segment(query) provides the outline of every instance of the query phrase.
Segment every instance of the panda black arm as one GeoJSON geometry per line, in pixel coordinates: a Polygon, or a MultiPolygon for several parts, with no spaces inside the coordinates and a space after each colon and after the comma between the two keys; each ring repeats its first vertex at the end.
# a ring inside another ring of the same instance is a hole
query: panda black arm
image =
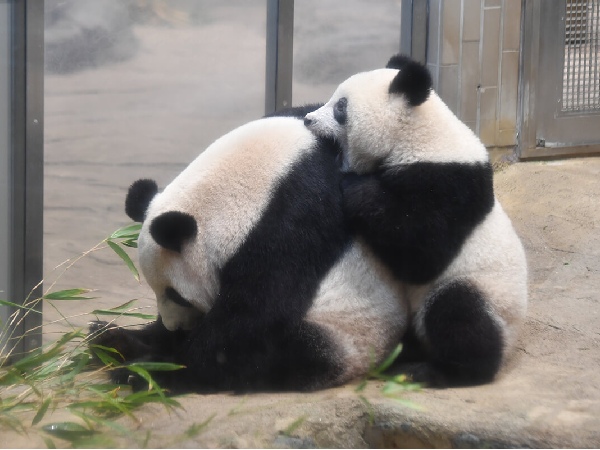
{"type": "Polygon", "coordinates": [[[367,242],[402,281],[420,284],[431,281],[441,273],[458,253],[467,237],[492,209],[494,202],[492,171],[489,163],[464,164],[454,163],[415,163],[398,168],[379,171],[369,175],[346,174],[342,183],[345,215],[353,230],[364,237],[367,242]]]}

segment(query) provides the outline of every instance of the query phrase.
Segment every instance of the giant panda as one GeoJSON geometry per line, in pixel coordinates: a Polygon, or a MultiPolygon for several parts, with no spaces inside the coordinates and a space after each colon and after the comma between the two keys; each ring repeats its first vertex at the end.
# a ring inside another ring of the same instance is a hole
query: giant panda
{"type": "Polygon", "coordinates": [[[341,83],[327,104],[305,116],[305,125],[319,137],[336,139],[342,149],[343,201],[345,217],[354,233],[361,237],[402,283],[406,283],[406,294],[410,305],[411,327],[405,341],[419,344],[427,354],[427,364],[418,366],[414,373],[416,379],[436,385],[464,385],[485,383],[493,380],[515,343],[519,326],[526,314],[527,298],[527,269],[524,251],[511,223],[494,194],[492,169],[486,149],[474,133],[455,116],[432,89],[432,79],[426,67],[402,55],[391,57],[386,68],[357,74],[341,83]]]}
{"type": "MultiPolygon", "coordinates": [[[[336,167],[336,143],[315,136],[302,124],[306,108],[299,108],[243,125],[216,140],[160,193],[153,180],[139,180],[130,187],[126,200],[126,212],[133,220],[143,222],[138,241],[139,263],[144,277],[156,295],[159,320],[137,331],[108,326],[104,323],[93,324],[91,331],[100,335],[91,342],[117,349],[127,362],[145,360],[174,362],[186,366],[183,370],[153,373],[159,385],[173,392],[231,390],[238,392],[260,390],[313,390],[338,385],[365,374],[373,364],[378,364],[399,342],[407,325],[407,311],[400,283],[360,240],[352,238],[345,224],[341,205],[340,174],[336,167]]],[[[135,384],[141,380],[122,368],[113,372],[115,382],[135,384]]]]}

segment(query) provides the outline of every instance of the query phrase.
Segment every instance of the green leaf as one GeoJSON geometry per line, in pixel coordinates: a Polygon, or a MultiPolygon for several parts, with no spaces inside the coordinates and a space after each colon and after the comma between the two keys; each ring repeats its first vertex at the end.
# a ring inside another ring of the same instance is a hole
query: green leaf
{"type": "Polygon", "coordinates": [[[138,248],[138,244],[136,239],[127,239],[129,240],[122,241],[121,244],[128,247],[133,248],[138,248]]]}
{"type": "Polygon", "coordinates": [[[84,437],[92,436],[95,432],[75,422],[60,422],[46,425],[42,427],[42,430],[51,435],[71,442],[84,437]]]}
{"type": "Polygon", "coordinates": [[[38,410],[35,416],[32,421],[32,426],[36,425],[42,420],[46,413],[51,402],[51,397],[48,397],[42,404],[38,410]]]}
{"type": "Polygon", "coordinates": [[[70,289],[58,291],[44,295],[43,298],[50,300],[73,300],[92,299],[96,297],[88,297],[80,295],[85,294],[92,291],[89,289],[77,288],[75,289],[70,289]]]}
{"type": "Polygon", "coordinates": [[[307,417],[307,415],[302,415],[297,419],[293,422],[284,430],[281,433],[286,436],[291,437],[293,432],[295,431],[306,421],[307,417]]]}
{"type": "Polygon", "coordinates": [[[47,351],[43,351],[43,349],[36,349],[20,360],[14,363],[13,366],[17,369],[25,372],[44,363],[60,356],[63,351],[63,346],[70,341],[77,338],[83,338],[84,336],[78,329],[64,334],[60,339],[53,343],[47,351]]]}
{"type": "Polygon", "coordinates": [[[26,306],[3,300],[0,300],[0,305],[12,307],[25,310],[27,311],[34,312],[39,314],[43,313],[40,311],[26,306]]]}
{"type": "Polygon", "coordinates": [[[425,411],[426,409],[422,406],[412,401],[400,398],[393,398],[394,401],[400,404],[409,408],[414,409],[418,411],[425,411]]]}
{"type": "Polygon", "coordinates": [[[376,376],[382,373],[390,367],[400,354],[402,350],[402,344],[399,344],[392,352],[380,365],[380,366],[370,372],[370,376],[376,376]]]}
{"type": "Polygon", "coordinates": [[[355,392],[362,392],[365,388],[367,385],[367,380],[364,380],[356,387],[355,392]]]}
{"type": "Polygon", "coordinates": [[[121,228],[112,233],[108,239],[116,239],[133,238],[137,239],[137,238],[142,227],[142,223],[136,223],[121,228]]]}
{"type": "Polygon", "coordinates": [[[137,367],[147,371],[172,371],[179,370],[186,367],[178,364],[162,362],[137,362],[135,363],[131,363],[126,367],[130,369],[133,367],[137,367]]]}
{"type": "MultiPolygon", "coordinates": [[[[198,424],[193,424],[185,430],[184,435],[188,438],[193,438],[195,437],[204,430],[209,423],[216,417],[217,413],[213,413],[209,418],[202,422],[198,424]]],[[[303,416],[304,420],[307,416],[303,416]]]]}
{"type": "Polygon", "coordinates": [[[109,246],[125,263],[134,276],[137,281],[139,281],[139,273],[133,262],[129,256],[119,245],[114,242],[108,240],[106,241],[109,246]]]}
{"type": "Polygon", "coordinates": [[[70,372],[65,375],[61,378],[61,382],[64,383],[68,382],[74,379],[83,369],[88,363],[90,359],[90,355],[87,353],[82,353],[73,358],[73,363],[74,363],[73,367],[70,372]]]}
{"type": "Polygon", "coordinates": [[[138,313],[120,312],[112,310],[95,310],[91,312],[91,314],[100,315],[115,315],[119,316],[132,317],[147,320],[157,320],[157,315],[138,313]]]}
{"type": "Polygon", "coordinates": [[[421,389],[421,385],[417,383],[404,383],[400,384],[393,382],[387,382],[382,389],[382,393],[388,396],[406,392],[411,391],[417,391],[421,389]]]}
{"type": "Polygon", "coordinates": [[[120,366],[122,362],[125,359],[116,349],[107,347],[97,344],[93,344],[89,346],[89,347],[92,352],[99,358],[104,365],[109,366],[120,366]],[[107,353],[114,353],[120,356],[122,359],[120,362],[107,353]]]}
{"type": "Polygon", "coordinates": [[[50,449],[55,449],[57,448],[55,443],[49,438],[44,436],[42,436],[47,448],[50,449]]]}

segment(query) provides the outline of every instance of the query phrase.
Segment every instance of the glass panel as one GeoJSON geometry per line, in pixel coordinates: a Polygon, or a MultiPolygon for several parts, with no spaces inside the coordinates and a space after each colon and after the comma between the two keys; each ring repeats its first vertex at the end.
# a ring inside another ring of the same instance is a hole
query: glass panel
{"type": "Polygon", "coordinates": [[[327,2],[320,2],[316,0],[295,1],[294,38],[294,54],[293,103],[297,105],[314,102],[325,102],[330,98],[338,84],[355,73],[384,67],[390,57],[399,51],[400,31],[400,0],[383,0],[375,2],[368,2],[360,0],[331,0],[327,2]]]}
{"type": "Polygon", "coordinates": [[[115,307],[133,298],[140,298],[139,306],[150,306],[142,312],[155,314],[155,298],[147,285],[139,286],[117,256],[109,249],[97,250],[76,261],[78,257],[116,229],[129,223],[123,208],[127,187],[138,178],[154,178],[161,189],[218,136],[245,122],[262,116],[264,104],[265,32],[265,1],[174,0],[170,1],[116,0],[46,0],[45,165],[45,289],[92,288],[97,299],[86,301],[55,301],[56,309],[46,306],[46,321],[58,320],[61,315],[74,316],[72,324],[83,326],[94,317],[80,315],[94,309],[115,307]],[[55,286],[51,282],[64,272],[55,286]]]}

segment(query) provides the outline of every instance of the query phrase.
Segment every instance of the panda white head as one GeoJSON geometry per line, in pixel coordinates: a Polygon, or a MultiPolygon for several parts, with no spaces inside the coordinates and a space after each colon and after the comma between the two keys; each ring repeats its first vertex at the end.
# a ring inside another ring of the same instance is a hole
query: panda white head
{"type": "Polygon", "coordinates": [[[221,297],[223,271],[235,256],[244,251],[243,245],[258,222],[264,219],[264,214],[282,179],[292,170],[296,161],[315,147],[317,140],[296,117],[273,117],[247,123],[217,139],[193,161],[160,194],[154,180],[139,180],[130,187],[126,200],[125,211],[134,221],[143,222],[138,241],[139,264],[144,277],[156,295],[158,310],[166,329],[192,329],[202,316],[208,313],[221,297]]]}
{"type": "Polygon", "coordinates": [[[201,277],[185,276],[187,272],[196,271],[196,268],[186,266],[183,243],[194,239],[198,232],[196,220],[192,215],[178,211],[169,211],[156,215],[146,220],[152,201],[159,196],[157,184],[152,180],[142,179],[133,183],[128,192],[125,205],[126,212],[134,221],[143,222],[138,241],[140,265],[147,281],[155,292],[158,310],[162,321],[166,328],[173,331],[179,329],[190,330],[205,312],[197,302],[202,285],[194,286],[194,281],[202,282],[201,277]]]}
{"type": "Polygon", "coordinates": [[[323,107],[305,116],[305,125],[317,135],[336,139],[340,143],[343,153],[342,169],[363,173],[369,173],[381,167],[394,167],[399,165],[423,161],[436,162],[484,160],[487,156],[486,150],[475,136],[446,106],[432,90],[432,77],[425,66],[402,55],[392,57],[385,68],[357,74],[340,84],[329,101],[323,107]]]}

